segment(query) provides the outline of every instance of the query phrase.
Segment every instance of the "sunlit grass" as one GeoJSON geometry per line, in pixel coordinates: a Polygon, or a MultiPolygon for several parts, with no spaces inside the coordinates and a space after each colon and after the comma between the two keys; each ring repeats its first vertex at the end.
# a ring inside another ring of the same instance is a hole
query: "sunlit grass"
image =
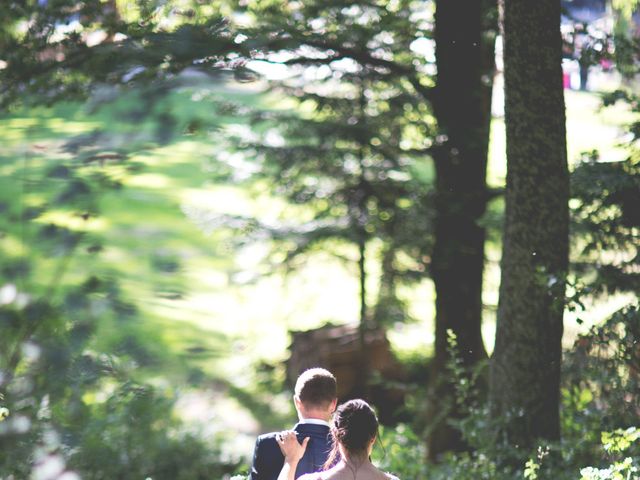
{"type": "Polygon", "coordinates": [[[63,227],[72,230],[86,232],[97,232],[106,231],[110,225],[109,219],[104,217],[94,217],[85,220],[76,214],[67,211],[53,210],[49,210],[44,214],[37,218],[37,223],[48,223],[63,227]]]}
{"type": "Polygon", "coordinates": [[[8,234],[4,234],[0,240],[0,250],[2,253],[3,258],[19,257],[28,254],[29,250],[22,239],[19,236],[19,231],[16,235],[8,234]]]}
{"type": "Polygon", "coordinates": [[[602,108],[602,101],[599,96],[585,92],[568,91],[565,97],[567,109],[567,134],[568,156],[570,165],[577,165],[582,153],[599,150],[605,160],[620,160],[624,158],[625,152],[620,146],[622,127],[630,122],[632,118],[628,108],[619,104],[606,108],[602,108]]]}
{"type": "MultiPolygon", "coordinates": [[[[567,157],[571,168],[579,162],[583,153],[599,149],[603,158],[609,160],[621,160],[625,154],[624,149],[620,147],[622,128],[634,118],[628,108],[621,104],[603,108],[601,95],[593,93],[565,90],[565,97],[567,125],[567,157]]],[[[506,144],[504,118],[499,117],[492,120],[489,153],[488,178],[489,185],[496,187],[504,186],[506,179],[506,144]]]]}

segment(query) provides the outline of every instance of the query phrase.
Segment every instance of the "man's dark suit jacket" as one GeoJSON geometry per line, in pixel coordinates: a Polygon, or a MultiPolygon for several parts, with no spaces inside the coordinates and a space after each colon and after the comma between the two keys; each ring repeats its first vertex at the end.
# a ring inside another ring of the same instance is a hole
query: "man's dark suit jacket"
{"type": "MultiPolygon", "coordinates": [[[[329,427],[323,425],[307,423],[297,423],[293,429],[297,434],[298,440],[301,444],[304,438],[310,437],[306,450],[296,469],[296,478],[304,474],[320,471],[327,459],[332,446],[329,427]]],[[[277,431],[259,436],[256,442],[250,476],[250,480],[276,480],[284,464],[284,457],[275,438],[277,431]]]]}

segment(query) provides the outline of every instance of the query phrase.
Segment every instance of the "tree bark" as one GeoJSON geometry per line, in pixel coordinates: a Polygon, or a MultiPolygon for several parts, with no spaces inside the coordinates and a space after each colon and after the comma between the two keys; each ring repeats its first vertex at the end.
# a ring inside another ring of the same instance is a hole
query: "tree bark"
{"type": "MultiPolygon", "coordinates": [[[[487,357],[481,333],[485,229],[480,223],[489,198],[486,185],[486,173],[491,112],[491,95],[494,71],[494,44],[496,28],[492,28],[491,17],[495,19],[496,3],[488,1],[440,0],[436,2],[435,29],[437,76],[433,104],[434,111],[441,133],[434,151],[436,172],[435,223],[435,242],[431,270],[436,292],[436,334],[432,389],[428,417],[433,420],[451,400],[452,386],[446,377],[445,368],[448,356],[447,345],[447,330],[451,329],[457,336],[460,354],[465,365],[470,366],[487,357]]],[[[434,459],[444,451],[459,450],[464,447],[459,434],[443,419],[430,436],[428,443],[429,456],[434,459]]],[[[458,416],[453,410],[449,415],[458,416]]]]}
{"type": "Polygon", "coordinates": [[[560,437],[559,418],[559,392],[565,282],[568,265],[568,205],[569,189],[566,144],[565,115],[561,63],[560,0],[504,0],[504,21],[505,111],[508,168],[506,192],[506,210],[495,350],[491,361],[490,402],[494,418],[500,418],[499,435],[513,446],[524,448],[534,446],[536,439],[556,440],[560,437]]]}

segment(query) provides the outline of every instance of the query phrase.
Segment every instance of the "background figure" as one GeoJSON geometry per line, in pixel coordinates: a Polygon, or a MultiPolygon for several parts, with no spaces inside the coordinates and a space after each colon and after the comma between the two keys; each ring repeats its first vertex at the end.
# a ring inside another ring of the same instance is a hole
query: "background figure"
{"type": "MultiPolygon", "coordinates": [[[[398,480],[397,477],[381,471],[371,463],[370,456],[373,446],[378,435],[378,421],[374,411],[364,400],[357,399],[349,401],[339,407],[336,413],[331,431],[333,442],[332,451],[325,465],[325,471],[320,473],[304,475],[298,480],[339,480],[349,478],[357,478],[361,480],[398,480]]],[[[309,441],[305,438],[301,445],[295,432],[283,432],[277,436],[278,443],[285,455],[285,462],[277,480],[293,480],[298,477],[297,468],[305,454],[309,441]]]]}
{"type": "MultiPolygon", "coordinates": [[[[327,370],[320,368],[312,368],[302,373],[297,379],[293,398],[299,419],[293,430],[300,441],[306,438],[308,444],[303,457],[297,462],[296,477],[321,470],[326,462],[332,447],[329,422],[337,404],[337,386],[335,377],[327,370]]],[[[277,431],[259,436],[256,442],[250,474],[250,480],[276,480],[284,464],[284,457],[276,439],[277,431]]]]}

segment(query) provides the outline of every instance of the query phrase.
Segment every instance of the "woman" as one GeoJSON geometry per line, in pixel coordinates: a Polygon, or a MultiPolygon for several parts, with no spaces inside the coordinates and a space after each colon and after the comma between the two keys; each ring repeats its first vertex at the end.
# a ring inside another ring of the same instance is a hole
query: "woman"
{"type": "MultiPolygon", "coordinates": [[[[331,431],[333,439],[333,449],[329,456],[324,471],[316,473],[303,475],[297,480],[398,480],[397,478],[378,469],[370,462],[370,454],[378,433],[378,421],[372,408],[363,400],[352,400],[345,403],[338,408],[335,414],[331,431]]],[[[301,446],[298,442],[294,431],[287,431],[280,434],[277,438],[279,444],[285,458],[285,463],[277,480],[295,480],[295,473],[298,462],[304,453],[309,439],[305,438],[301,446]]]]}

